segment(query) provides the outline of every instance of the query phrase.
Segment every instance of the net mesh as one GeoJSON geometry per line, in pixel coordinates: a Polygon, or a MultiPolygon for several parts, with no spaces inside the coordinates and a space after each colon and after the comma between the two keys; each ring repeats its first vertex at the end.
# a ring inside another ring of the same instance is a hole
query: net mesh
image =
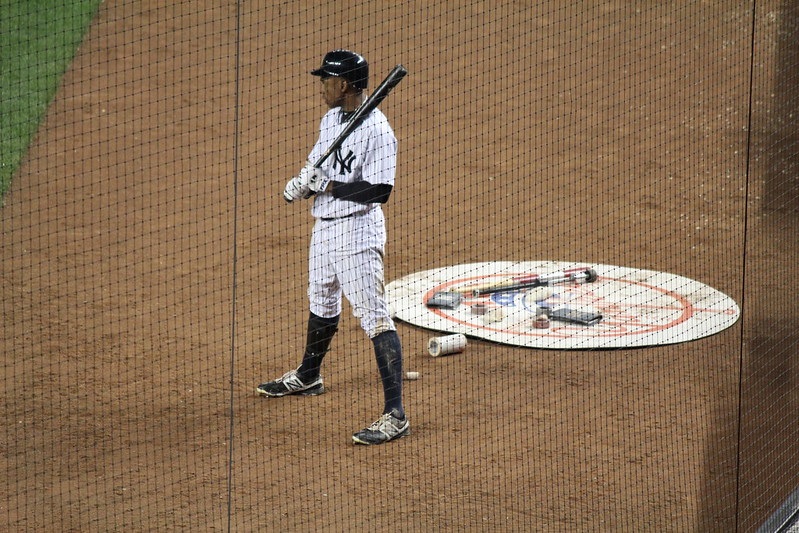
{"type": "Polygon", "coordinates": [[[798,8],[786,0],[718,2],[351,2],[162,2],[2,0],[0,262],[2,387],[0,529],[77,531],[224,530],[347,530],[359,524],[377,529],[519,531],[544,530],[756,530],[799,484],[797,305],[790,282],[797,272],[798,8]],[[731,329],[697,341],[651,348],[560,351],[520,348],[473,340],[462,354],[432,359],[425,350],[431,332],[397,321],[406,369],[421,375],[403,386],[412,435],[380,447],[354,447],[349,436],[378,418],[384,402],[372,343],[345,298],[339,328],[322,368],[328,393],[315,397],[258,398],[254,387],[300,365],[306,340],[309,241],[314,222],[307,202],[284,202],[284,184],[304,166],[325,110],[318,78],[309,75],[329,49],[355,49],[370,61],[370,91],[398,63],[410,73],[381,105],[399,144],[395,187],[383,210],[386,218],[385,281],[436,267],[486,261],[574,261],[670,272],[700,281],[733,297],[742,317],[731,329]]]}

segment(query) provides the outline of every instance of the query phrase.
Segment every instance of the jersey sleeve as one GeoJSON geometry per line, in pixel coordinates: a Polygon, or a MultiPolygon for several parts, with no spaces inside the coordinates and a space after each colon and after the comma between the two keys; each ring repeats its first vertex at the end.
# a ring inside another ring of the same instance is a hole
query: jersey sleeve
{"type": "Polygon", "coordinates": [[[397,140],[385,117],[380,112],[368,140],[369,148],[365,152],[365,157],[361,170],[361,179],[373,185],[383,184],[394,186],[397,156],[397,140]]]}

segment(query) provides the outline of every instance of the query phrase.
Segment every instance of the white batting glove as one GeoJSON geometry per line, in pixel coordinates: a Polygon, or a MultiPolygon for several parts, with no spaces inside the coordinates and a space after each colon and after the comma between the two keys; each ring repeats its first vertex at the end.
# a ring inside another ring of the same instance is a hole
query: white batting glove
{"type": "Polygon", "coordinates": [[[292,202],[297,199],[302,198],[308,198],[310,195],[310,191],[306,182],[304,182],[302,176],[298,176],[290,179],[286,185],[283,194],[284,199],[288,202],[292,202]]]}
{"type": "Polygon", "coordinates": [[[301,179],[305,179],[309,190],[311,194],[316,194],[325,191],[331,180],[322,169],[316,168],[309,164],[307,165],[301,170],[300,175],[301,179]]]}

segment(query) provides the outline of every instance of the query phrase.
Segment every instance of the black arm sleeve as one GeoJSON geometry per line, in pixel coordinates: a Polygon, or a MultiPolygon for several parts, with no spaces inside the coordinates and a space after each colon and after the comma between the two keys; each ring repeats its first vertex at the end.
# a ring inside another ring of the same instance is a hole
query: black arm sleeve
{"type": "Polygon", "coordinates": [[[379,184],[373,185],[364,181],[360,181],[349,183],[345,183],[336,181],[332,181],[332,194],[334,198],[346,200],[364,204],[375,203],[386,203],[391,193],[393,186],[386,184],[379,184]]]}

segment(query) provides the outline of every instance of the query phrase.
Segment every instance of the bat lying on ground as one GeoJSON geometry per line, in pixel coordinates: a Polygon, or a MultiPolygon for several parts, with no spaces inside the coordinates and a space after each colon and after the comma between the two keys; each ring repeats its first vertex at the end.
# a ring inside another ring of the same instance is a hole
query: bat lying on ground
{"type": "Polygon", "coordinates": [[[592,268],[581,267],[542,275],[534,274],[527,276],[519,276],[492,283],[468,286],[457,289],[457,292],[469,294],[473,297],[500,292],[508,292],[544,286],[549,286],[564,283],[592,283],[598,278],[597,274],[592,268]]]}

